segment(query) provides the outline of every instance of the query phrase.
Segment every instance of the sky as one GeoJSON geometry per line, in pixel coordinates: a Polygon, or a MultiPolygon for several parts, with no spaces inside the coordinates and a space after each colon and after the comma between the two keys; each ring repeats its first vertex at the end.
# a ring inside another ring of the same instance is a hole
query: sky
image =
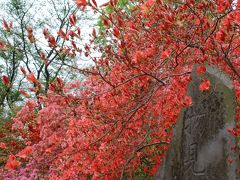
{"type": "MultiPolygon", "coordinates": [[[[20,1],[25,1],[29,3],[34,3],[34,8],[31,8],[31,14],[33,15],[32,20],[33,20],[37,23],[41,21],[44,22],[44,19],[50,19],[52,14],[54,13],[53,8],[50,4],[50,2],[54,3],[58,6],[59,5],[60,6],[64,4],[62,3],[69,1],[72,5],[74,2],[74,0],[37,0],[39,1],[33,0],[22,0],[20,1]]],[[[87,43],[89,39],[89,34],[93,33],[92,32],[92,28],[97,25],[96,24],[98,19],[98,15],[94,15],[92,10],[89,10],[89,12],[85,12],[83,13],[87,13],[86,18],[79,18],[78,20],[78,24],[80,24],[81,32],[81,36],[83,39],[83,43],[87,43]]],[[[93,63],[90,59],[85,57],[86,56],[78,56],[79,61],[78,66],[82,67],[83,66],[88,66],[92,64],[93,63]]],[[[0,12],[0,23],[2,18],[4,18],[8,20],[13,20],[10,15],[5,12],[3,8],[2,8],[0,12]]],[[[8,4],[10,0],[0,0],[0,5],[3,7],[8,4]]],[[[37,38],[41,44],[42,43],[44,47],[46,44],[45,39],[42,38],[44,37],[37,37],[37,38]]],[[[104,3],[109,2],[109,0],[96,0],[98,5],[99,6],[103,4],[104,3]]],[[[95,52],[91,55],[93,56],[98,57],[102,54],[95,52]]],[[[36,36],[38,34],[42,35],[42,29],[39,29],[39,32],[35,32],[36,36]]],[[[46,23],[46,26],[44,27],[48,27],[46,23]]]]}
{"type": "MultiPolygon", "coordinates": [[[[52,3],[50,4],[55,3],[57,7],[59,4],[59,7],[65,2],[69,1],[73,5],[75,0],[37,0],[39,1],[31,0],[20,0],[22,1],[26,1],[29,3],[33,3],[34,5],[32,9],[31,7],[31,14],[33,14],[32,20],[40,22],[40,21],[44,22],[45,19],[47,19],[51,18],[51,14],[52,16],[54,12],[53,6],[49,4],[52,3]]],[[[86,43],[89,38],[89,34],[93,33],[92,32],[92,28],[96,25],[98,17],[99,16],[95,14],[94,15],[92,10],[87,11],[83,13],[85,13],[87,18],[79,18],[78,21],[80,24],[81,31],[82,37],[86,43]]],[[[0,19],[5,18],[7,19],[10,18],[9,14],[5,14],[7,13],[2,9],[1,8],[0,15],[0,19]]],[[[109,2],[109,0],[96,0],[96,1],[98,5],[99,6],[107,2],[109,2]]],[[[0,5],[6,5],[8,4],[10,0],[0,0],[0,5]]],[[[42,32],[38,33],[36,34],[42,34],[40,33],[42,32]]],[[[41,31],[41,30],[42,29],[38,30],[41,31]]],[[[89,0],[91,1],[93,0],[89,0]]]]}
{"type": "Polygon", "coordinates": [[[97,3],[100,5],[109,1],[110,0],[97,0],[97,3]]]}

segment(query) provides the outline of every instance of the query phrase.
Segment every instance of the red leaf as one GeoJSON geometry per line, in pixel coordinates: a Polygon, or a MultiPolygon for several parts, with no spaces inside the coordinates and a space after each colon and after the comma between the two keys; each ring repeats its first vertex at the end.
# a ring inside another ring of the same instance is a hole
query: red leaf
{"type": "Polygon", "coordinates": [[[118,25],[119,27],[123,27],[124,25],[124,24],[123,20],[119,17],[117,17],[118,25]]]}
{"type": "Polygon", "coordinates": [[[20,165],[21,163],[18,161],[17,161],[15,156],[14,155],[10,155],[5,166],[5,168],[9,170],[13,170],[17,169],[20,165]]]}
{"type": "Polygon", "coordinates": [[[86,0],[75,0],[75,2],[78,8],[79,6],[79,8],[85,6],[86,6],[87,3],[86,0]]]}
{"type": "Polygon", "coordinates": [[[31,26],[30,26],[28,28],[27,26],[27,31],[30,35],[33,31],[33,30],[31,26]]]}
{"type": "Polygon", "coordinates": [[[209,80],[203,80],[199,86],[199,89],[201,92],[206,91],[210,89],[210,86],[211,84],[209,80]]]}
{"type": "Polygon", "coordinates": [[[4,85],[9,86],[10,84],[10,82],[8,76],[4,75],[2,77],[2,81],[4,85]]]}
{"type": "Polygon", "coordinates": [[[55,47],[56,46],[56,42],[54,37],[52,36],[51,35],[48,39],[49,43],[50,48],[51,47],[55,47]]]}
{"type": "Polygon", "coordinates": [[[115,6],[113,0],[110,0],[110,4],[113,8],[115,6]]]}
{"type": "Polygon", "coordinates": [[[30,97],[30,96],[25,90],[21,89],[19,89],[19,93],[25,96],[26,97],[30,97]]]}
{"type": "Polygon", "coordinates": [[[196,73],[200,75],[201,74],[205,73],[206,71],[206,70],[205,66],[200,66],[196,68],[196,73]]]}
{"type": "Polygon", "coordinates": [[[76,43],[73,41],[71,41],[71,43],[75,50],[76,49],[77,49],[76,43]]]}
{"type": "Polygon", "coordinates": [[[96,37],[96,31],[94,27],[93,29],[92,35],[95,39],[96,37]]]}
{"type": "Polygon", "coordinates": [[[78,37],[78,35],[72,30],[71,30],[67,33],[67,37],[69,35],[73,38],[74,37],[78,37]]]}
{"type": "Polygon", "coordinates": [[[97,4],[95,0],[92,0],[92,1],[95,6],[96,8],[97,6],[97,4]]]}
{"type": "Polygon", "coordinates": [[[32,147],[31,146],[27,146],[26,148],[19,152],[16,156],[20,157],[24,159],[29,156],[32,152],[32,147]]]}
{"type": "Polygon", "coordinates": [[[45,39],[48,39],[49,35],[48,29],[46,27],[45,29],[44,27],[43,32],[45,39]]]}
{"type": "Polygon", "coordinates": [[[221,30],[217,32],[216,35],[216,40],[220,41],[224,41],[227,34],[222,30],[221,30]]]}
{"type": "Polygon", "coordinates": [[[23,74],[26,75],[26,70],[21,66],[20,65],[20,69],[23,74]]]}
{"type": "Polygon", "coordinates": [[[78,26],[77,31],[78,36],[80,36],[81,32],[80,28],[78,26]]]}
{"type": "Polygon", "coordinates": [[[34,34],[28,34],[27,36],[31,43],[35,43],[36,40],[34,36],[32,35],[34,34]]]}
{"type": "Polygon", "coordinates": [[[38,91],[38,89],[36,88],[28,88],[29,90],[35,93],[39,92],[38,91]]]}
{"type": "MultiPolygon", "coordinates": [[[[7,32],[10,32],[11,29],[5,19],[3,17],[3,23],[4,27],[7,32]]],[[[11,23],[10,24],[11,26],[11,23]]]]}
{"type": "Polygon", "coordinates": [[[74,26],[75,24],[76,26],[76,15],[74,14],[70,15],[69,18],[70,24],[74,26]]]}
{"type": "Polygon", "coordinates": [[[39,54],[41,59],[44,60],[46,60],[45,54],[41,51],[39,54]]]}
{"type": "Polygon", "coordinates": [[[120,33],[118,29],[115,27],[113,29],[113,35],[117,37],[120,37],[120,33]]]}
{"type": "Polygon", "coordinates": [[[6,46],[4,42],[0,40],[0,49],[4,49],[6,46]]]}
{"type": "Polygon", "coordinates": [[[36,84],[34,83],[38,83],[38,81],[35,77],[33,73],[32,72],[26,76],[27,80],[30,82],[36,84]]]}
{"type": "Polygon", "coordinates": [[[107,19],[103,17],[102,20],[103,20],[103,24],[108,28],[110,27],[110,21],[107,19]]]}
{"type": "Polygon", "coordinates": [[[2,142],[0,142],[0,149],[5,149],[6,148],[6,144],[2,142]]]}
{"type": "Polygon", "coordinates": [[[61,38],[66,39],[66,34],[61,28],[58,32],[58,34],[61,38]]]}
{"type": "Polygon", "coordinates": [[[227,131],[231,133],[232,135],[237,136],[237,135],[236,131],[232,128],[227,128],[227,131]]]}
{"type": "Polygon", "coordinates": [[[109,5],[109,2],[107,2],[103,4],[99,7],[104,7],[109,5]]]}
{"type": "Polygon", "coordinates": [[[188,96],[187,95],[183,103],[183,106],[187,107],[191,105],[192,105],[192,98],[188,96]]]}
{"type": "Polygon", "coordinates": [[[168,58],[169,57],[171,53],[171,49],[168,49],[164,51],[161,53],[161,58],[164,59],[168,58]]]}
{"type": "Polygon", "coordinates": [[[60,87],[63,87],[64,83],[62,79],[58,77],[56,79],[60,87]]]}
{"type": "Polygon", "coordinates": [[[52,83],[49,84],[49,89],[54,92],[56,91],[56,85],[52,83]]]}

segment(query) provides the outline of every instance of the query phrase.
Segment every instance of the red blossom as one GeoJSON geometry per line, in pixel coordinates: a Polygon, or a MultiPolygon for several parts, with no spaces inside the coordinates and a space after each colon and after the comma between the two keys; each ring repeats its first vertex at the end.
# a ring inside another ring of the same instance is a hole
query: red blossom
{"type": "Polygon", "coordinates": [[[113,30],[113,35],[117,37],[120,37],[120,33],[117,27],[114,27],[113,30]]]}
{"type": "Polygon", "coordinates": [[[51,83],[49,85],[49,89],[54,92],[57,90],[55,89],[57,89],[55,84],[51,83]]]}
{"type": "Polygon", "coordinates": [[[96,0],[92,0],[93,3],[96,8],[98,6],[96,0]]]}
{"type": "Polygon", "coordinates": [[[43,32],[45,39],[48,39],[49,35],[49,32],[47,28],[45,28],[44,27],[43,32]]]}
{"type": "Polygon", "coordinates": [[[79,37],[81,33],[80,27],[77,27],[77,33],[79,37]]]}
{"type": "Polygon", "coordinates": [[[27,28],[27,32],[30,34],[32,34],[33,30],[31,26],[28,26],[27,28]]]}
{"type": "Polygon", "coordinates": [[[216,40],[220,41],[224,41],[227,34],[222,30],[221,30],[217,32],[216,35],[216,40]]]}
{"type": "Polygon", "coordinates": [[[61,28],[58,32],[58,34],[61,38],[66,39],[66,34],[61,28]]]}
{"type": "Polygon", "coordinates": [[[69,21],[71,25],[75,26],[76,24],[76,16],[77,15],[73,14],[69,16],[69,21]]]}
{"type": "Polygon", "coordinates": [[[85,0],[75,0],[76,5],[80,8],[87,5],[87,1],[85,0]]]}
{"type": "Polygon", "coordinates": [[[92,35],[95,39],[96,37],[96,32],[95,28],[93,28],[92,35]]]}
{"type": "Polygon", "coordinates": [[[231,133],[232,135],[237,136],[237,132],[232,128],[227,128],[227,131],[231,133]]]}
{"type": "Polygon", "coordinates": [[[10,155],[5,166],[5,168],[9,170],[13,170],[17,169],[20,165],[21,163],[18,161],[17,161],[15,156],[14,155],[10,155]]]}
{"type": "Polygon", "coordinates": [[[211,88],[210,87],[211,84],[209,80],[203,80],[199,86],[199,89],[202,93],[203,91],[207,91],[211,88]]]}
{"type": "Polygon", "coordinates": [[[21,66],[20,65],[20,69],[23,74],[26,75],[26,70],[21,66]]]}
{"type": "Polygon", "coordinates": [[[61,78],[57,77],[56,79],[59,86],[62,87],[64,86],[64,82],[61,78]]]}
{"type": "Polygon", "coordinates": [[[36,84],[34,83],[38,83],[38,81],[32,72],[26,76],[27,80],[30,82],[36,84]]]}
{"type": "Polygon", "coordinates": [[[192,105],[192,98],[188,96],[187,96],[184,101],[183,104],[183,106],[187,107],[192,105]]]}
{"type": "Polygon", "coordinates": [[[104,26],[106,26],[108,29],[110,26],[110,21],[106,18],[102,17],[102,19],[104,26]]]}
{"type": "Polygon", "coordinates": [[[12,27],[12,22],[10,22],[9,26],[8,24],[4,18],[3,19],[3,23],[4,27],[7,32],[10,32],[12,27]]]}
{"type": "Polygon", "coordinates": [[[206,67],[204,66],[198,66],[196,69],[196,73],[200,75],[201,74],[205,73],[206,71],[206,67]]]}
{"type": "Polygon", "coordinates": [[[73,38],[74,37],[78,37],[78,36],[73,30],[69,30],[71,31],[68,31],[67,36],[71,36],[73,38]]]}
{"type": "Polygon", "coordinates": [[[30,97],[30,96],[25,90],[21,89],[19,89],[20,94],[24,95],[26,97],[30,97]]]}
{"type": "Polygon", "coordinates": [[[0,149],[4,149],[7,148],[6,144],[2,142],[0,142],[0,149]]]}
{"type": "Polygon", "coordinates": [[[162,59],[169,58],[169,57],[171,53],[171,49],[168,49],[166,50],[161,53],[161,57],[162,59]]]}
{"type": "Polygon", "coordinates": [[[56,41],[54,37],[53,36],[49,36],[48,40],[49,42],[49,46],[51,47],[55,47],[56,45],[56,41]]]}
{"type": "Polygon", "coordinates": [[[104,7],[109,5],[109,2],[108,2],[101,4],[101,6],[99,7],[104,7]]]}
{"type": "Polygon", "coordinates": [[[24,159],[29,156],[32,152],[32,147],[30,146],[28,146],[25,148],[16,155],[16,156],[20,157],[24,159]]]}
{"type": "Polygon", "coordinates": [[[6,46],[4,42],[0,40],[0,50],[5,48],[6,46]]]}
{"type": "MultiPolygon", "coordinates": [[[[239,12],[231,11],[222,18],[214,12],[221,5],[212,1],[199,1],[189,0],[174,8],[174,1],[167,1],[149,0],[141,1],[128,13],[117,8],[118,0],[111,0],[107,3],[113,11],[105,13],[104,8],[97,9],[92,0],[87,1],[75,1],[79,7],[84,7],[88,4],[95,10],[103,13],[102,20],[105,27],[104,32],[99,31],[108,42],[98,46],[94,44],[93,39],[83,47],[82,52],[97,65],[90,68],[82,68],[77,66],[71,69],[88,75],[82,83],[66,83],[59,78],[49,84],[49,90],[46,95],[42,94],[33,102],[28,102],[17,114],[12,127],[21,137],[26,145],[34,145],[33,149],[20,151],[17,155],[24,158],[24,165],[12,179],[17,179],[21,171],[31,172],[35,170],[40,171],[39,178],[66,179],[83,179],[90,176],[94,179],[119,179],[120,174],[129,179],[133,179],[132,174],[142,169],[154,176],[164,155],[167,150],[168,146],[157,142],[170,142],[172,134],[172,128],[176,122],[182,108],[191,106],[194,102],[187,94],[187,86],[191,80],[190,75],[195,64],[202,64],[196,70],[199,75],[206,71],[204,64],[216,67],[227,73],[233,82],[235,89],[239,89],[238,76],[224,59],[225,54],[234,67],[238,71],[239,41],[237,34],[238,30],[239,12]],[[101,58],[92,57],[92,50],[102,52],[101,58]],[[148,159],[149,165],[142,163],[141,159],[148,159]],[[44,177],[40,176],[44,170],[44,177]],[[32,158],[27,158],[32,153],[32,158]],[[224,18],[228,18],[224,23],[224,18]]],[[[63,55],[72,56],[79,55],[76,43],[79,43],[80,30],[75,24],[75,17],[69,16],[70,25],[68,32],[59,32],[60,37],[71,39],[66,46],[56,47],[56,40],[50,40],[48,31],[44,32],[45,39],[49,39],[49,47],[54,47],[52,51],[63,55]]],[[[40,92],[40,84],[33,75],[27,76],[28,80],[34,84],[33,92],[40,92]]],[[[199,86],[200,92],[210,90],[210,80],[204,79],[199,86]]],[[[240,134],[239,127],[229,130],[236,137],[240,134]]],[[[240,112],[236,111],[236,118],[240,119],[240,112]]],[[[236,96],[239,100],[240,92],[236,90],[236,96]]],[[[41,59],[46,59],[45,55],[39,54],[41,59]]],[[[96,31],[91,35],[96,38],[96,31]]],[[[229,6],[224,4],[224,10],[229,6]]],[[[49,52],[47,48],[44,52],[49,52]]]]}
{"type": "Polygon", "coordinates": [[[4,85],[9,86],[10,85],[10,81],[8,77],[9,76],[3,75],[2,77],[2,81],[4,85]]]}

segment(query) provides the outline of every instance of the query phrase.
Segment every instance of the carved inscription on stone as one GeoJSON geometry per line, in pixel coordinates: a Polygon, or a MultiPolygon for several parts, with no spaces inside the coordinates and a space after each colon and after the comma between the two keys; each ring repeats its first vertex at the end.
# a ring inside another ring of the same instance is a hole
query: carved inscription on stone
{"type": "MultiPolygon", "coordinates": [[[[225,106],[223,102],[222,94],[217,92],[213,92],[207,96],[203,95],[205,94],[196,96],[193,95],[196,103],[191,107],[187,109],[184,113],[184,120],[182,138],[182,155],[183,159],[182,166],[183,170],[182,179],[187,180],[199,179],[202,180],[215,176],[211,171],[207,170],[212,166],[218,167],[219,165],[208,163],[200,158],[212,158],[207,156],[211,155],[209,153],[204,157],[200,156],[202,148],[210,142],[215,141],[217,137],[216,137],[224,126],[224,118],[225,106]]],[[[225,166],[227,165],[224,159],[225,154],[219,154],[219,157],[222,164],[219,166],[225,166]]],[[[226,176],[225,174],[221,173],[221,176],[226,176]]],[[[219,148],[223,148],[223,145],[219,148]]],[[[221,140],[224,141],[224,139],[221,140]]]]}
{"type": "Polygon", "coordinates": [[[201,128],[201,124],[200,123],[202,118],[206,117],[205,114],[200,114],[202,115],[198,115],[191,118],[186,119],[184,129],[184,137],[185,141],[184,146],[184,153],[183,158],[184,156],[183,162],[184,160],[184,170],[185,174],[188,174],[192,172],[195,175],[204,175],[205,172],[205,168],[203,164],[202,167],[200,167],[197,158],[198,160],[198,142],[196,141],[194,141],[193,135],[201,137],[202,136],[204,132],[204,128],[201,128]]]}
{"type": "Polygon", "coordinates": [[[231,84],[223,73],[217,69],[212,67],[207,67],[207,72],[204,77],[211,80],[211,90],[204,92],[199,92],[199,85],[203,77],[199,77],[193,71],[192,78],[193,79],[188,88],[188,95],[192,97],[193,102],[192,106],[182,110],[174,130],[174,135],[168,151],[156,176],[155,179],[162,180],[236,180],[240,179],[237,174],[238,162],[238,154],[232,151],[231,147],[235,145],[235,139],[226,129],[235,125],[235,116],[236,102],[233,90],[231,84]],[[228,158],[233,159],[232,164],[227,163],[228,158]]]}

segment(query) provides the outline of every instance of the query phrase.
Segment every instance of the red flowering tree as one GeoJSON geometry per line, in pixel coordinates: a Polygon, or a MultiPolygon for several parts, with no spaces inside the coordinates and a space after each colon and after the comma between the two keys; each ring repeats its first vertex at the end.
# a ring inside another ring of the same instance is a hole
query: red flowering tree
{"type": "MultiPolygon", "coordinates": [[[[0,23],[0,142],[5,144],[6,148],[0,148],[0,166],[5,165],[9,154],[15,154],[24,148],[23,142],[23,138],[19,138],[19,132],[24,139],[29,132],[34,132],[33,139],[38,137],[37,132],[33,123],[30,128],[26,128],[21,132],[12,130],[12,119],[21,108],[29,97],[37,97],[41,95],[46,94],[50,83],[57,81],[57,77],[61,77],[69,82],[76,77],[79,78],[83,77],[65,66],[63,62],[66,61],[70,64],[76,64],[75,58],[76,52],[81,58],[80,48],[82,39],[80,39],[80,30],[79,25],[85,15],[81,12],[76,12],[76,8],[75,3],[70,0],[61,0],[57,3],[53,1],[47,3],[46,7],[39,7],[38,2],[35,3],[23,0],[8,0],[0,3],[2,9],[0,23]],[[78,42],[74,48],[68,46],[75,43],[71,36],[78,36],[78,42]],[[35,12],[36,9],[44,9],[44,15],[39,12],[35,12]],[[77,17],[79,18],[77,22],[77,17]],[[66,39],[61,37],[66,37],[66,39]]],[[[33,112],[28,114],[21,114],[30,119],[35,116],[33,112]]],[[[37,109],[32,108],[31,110],[37,111],[37,109]]]]}
{"type": "MultiPolygon", "coordinates": [[[[172,129],[176,121],[181,108],[192,104],[191,98],[186,95],[186,87],[191,80],[190,74],[194,65],[198,63],[197,74],[205,73],[205,65],[216,66],[230,76],[236,91],[236,99],[238,103],[236,120],[237,124],[240,117],[239,103],[240,99],[240,58],[240,26],[240,3],[225,0],[209,1],[177,1],[152,0],[142,1],[125,1],[125,8],[121,8],[122,1],[112,0],[100,8],[95,1],[76,0],[76,5],[83,10],[88,6],[102,14],[101,20],[104,27],[99,33],[105,43],[98,45],[93,44],[99,37],[97,32],[93,29],[92,40],[84,48],[85,55],[91,59],[96,64],[92,68],[84,69],[74,66],[67,66],[89,75],[85,81],[66,84],[60,79],[49,85],[48,95],[39,97],[39,103],[30,100],[14,119],[13,129],[26,135],[22,137],[26,144],[26,148],[18,153],[10,156],[6,165],[7,173],[3,173],[5,178],[24,178],[77,179],[117,179],[153,176],[156,171],[171,139],[172,129]],[[92,50],[99,51],[103,55],[99,58],[93,57],[92,50]]],[[[209,80],[203,79],[199,87],[201,91],[207,91],[212,87],[209,80]]],[[[240,136],[238,128],[231,131],[235,136],[240,136]]],[[[29,77],[32,83],[36,83],[33,78],[29,77]]]]}

